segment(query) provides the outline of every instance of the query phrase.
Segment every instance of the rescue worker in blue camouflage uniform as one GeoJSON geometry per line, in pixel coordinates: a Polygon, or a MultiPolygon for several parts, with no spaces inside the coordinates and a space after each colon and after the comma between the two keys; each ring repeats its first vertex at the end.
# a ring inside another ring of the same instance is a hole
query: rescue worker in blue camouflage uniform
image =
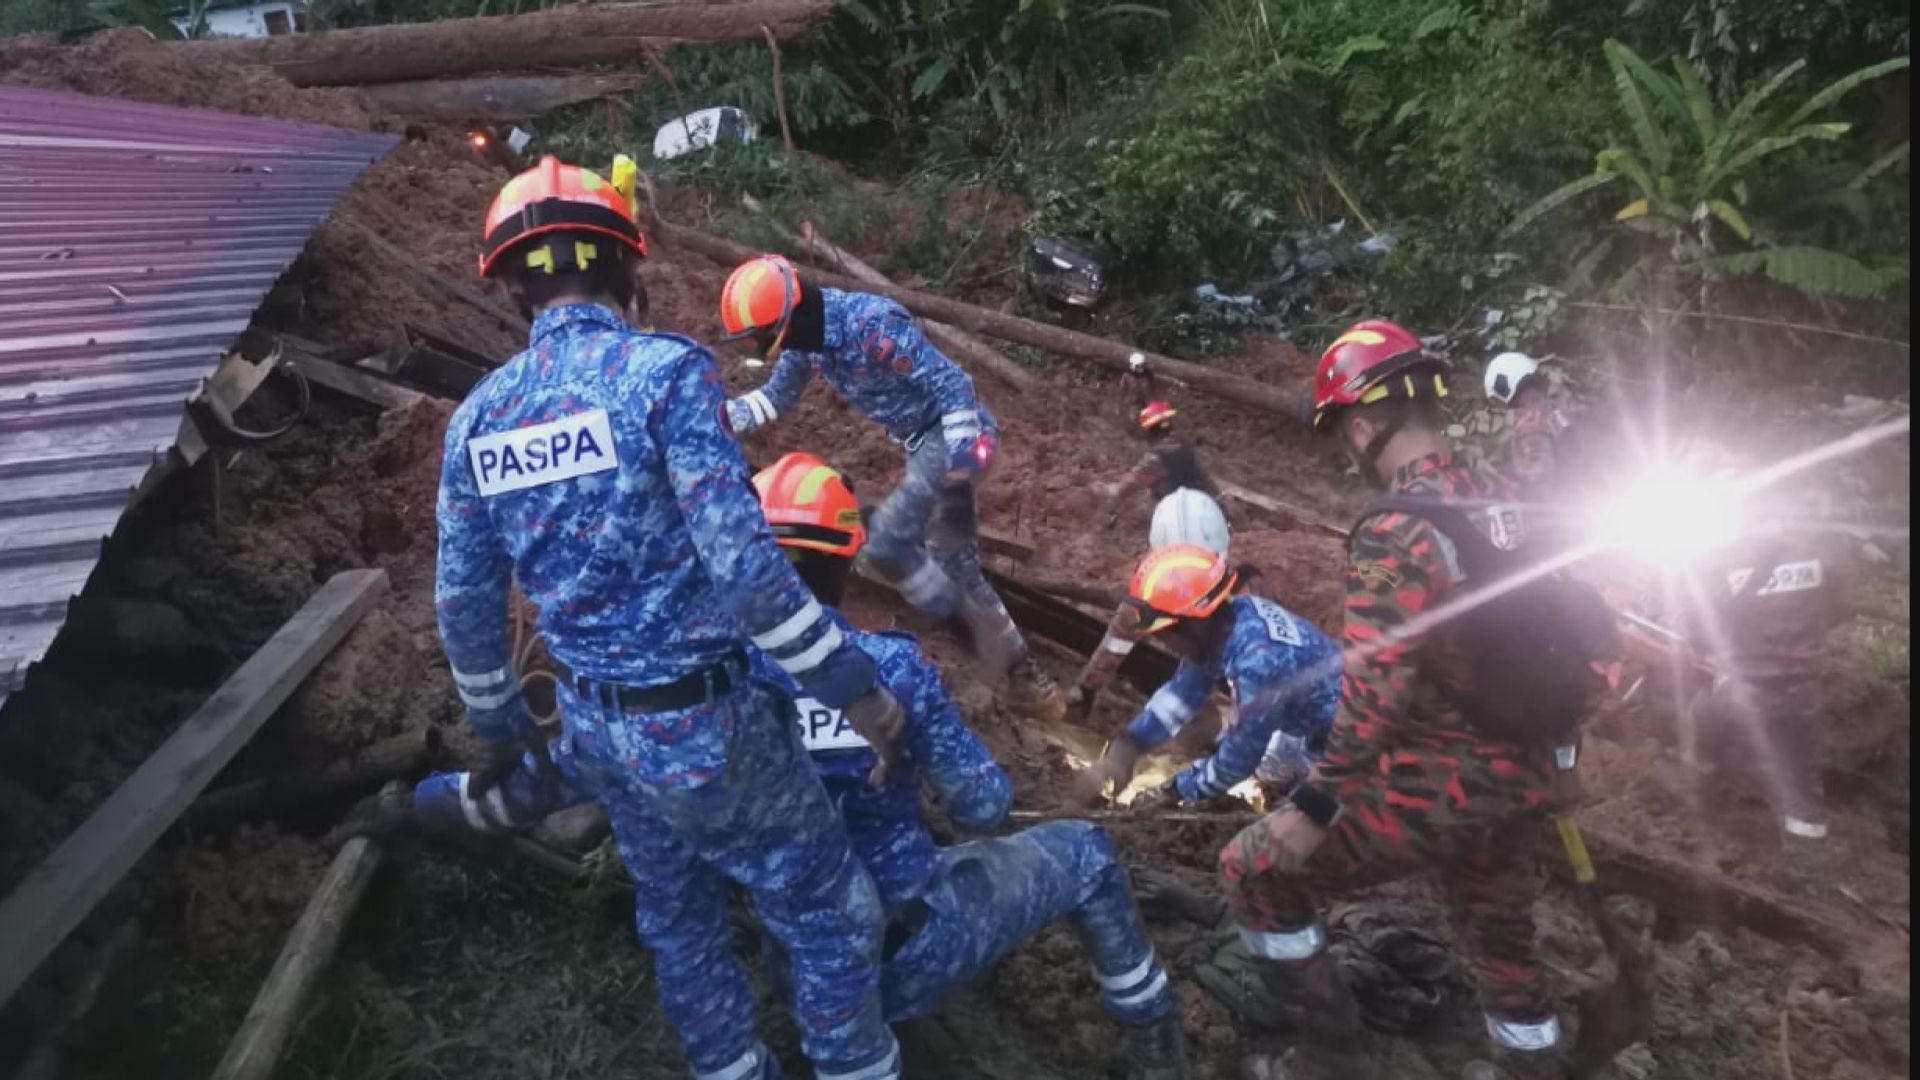
{"type": "Polygon", "coordinates": [[[1242,576],[1222,555],[1197,545],[1170,545],[1153,550],[1142,560],[1129,585],[1129,600],[1139,614],[1139,635],[1163,633],[1183,658],[1174,677],[1155,692],[1125,732],[1111,742],[1099,762],[1078,777],[1078,796],[1085,802],[1098,801],[1110,783],[1118,792],[1127,786],[1140,756],[1177,735],[1195,716],[1218,686],[1224,685],[1230,698],[1216,752],[1181,769],[1159,789],[1136,796],[1131,805],[1142,808],[1191,803],[1222,795],[1252,776],[1278,794],[1309,773],[1320,753],[1338,703],[1342,661],[1336,644],[1312,623],[1269,600],[1242,592],[1242,576]]]}
{"type": "MultiPolygon", "coordinates": [[[[1189,1074],[1174,999],[1135,909],[1124,869],[1104,831],[1088,822],[1055,821],[1009,836],[938,848],[922,817],[919,790],[923,778],[956,826],[984,831],[1004,824],[1010,804],[1010,781],[947,698],[938,672],[905,633],[863,633],[836,619],[848,639],[876,660],[880,680],[905,707],[903,753],[883,783],[871,782],[876,753],[838,710],[797,691],[793,714],[799,733],[845,821],[854,852],[872,873],[889,916],[888,948],[881,981],[884,1013],[890,1023],[927,1014],[949,991],[971,982],[1042,928],[1062,918],[1071,919],[1091,957],[1105,1008],[1128,1032],[1133,1080],[1183,1080],[1189,1074]]],[[[790,454],[754,478],[774,533],[820,601],[832,606],[840,601],[852,560],[866,539],[857,501],[841,475],[811,454],[790,454]]],[[[532,754],[489,796],[475,799],[464,773],[441,773],[421,783],[413,793],[413,818],[428,829],[489,831],[525,825],[593,797],[563,739],[556,742],[557,769],[544,769],[532,754]]],[[[792,988],[785,954],[773,952],[783,991],[792,988]]]]}
{"type": "Polygon", "coordinates": [[[1035,657],[980,569],[975,485],[995,458],[999,427],[966,373],[928,341],[912,314],[888,298],[807,285],[786,258],[767,254],[739,266],[726,281],[719,306],[728,340],[750,338],[775,366],[766,385],[728,401],[728,418],[740,436],[769,424],[795,407],[816,373],[907,449],[906,473],[873,514],[870,545],[861,557],[862,567],[895,587],[916,609],[952,622],[996,680],[1009,667],[1017,704],[1055,721],[1065,714],[1064,696],[1035,657]]]}
{"type": "Polygon", "coordinates": [[[533,321],[530,347],[479,383],[449,422],[438,507],[439,543],[436,600],[441,635],[474,732],[492,748],[489,761],[463,781],[469,799],[498,801],[497,784],[532,757],[549,769],[508,652],[507,608],[513,583],[534,603],[557,670],[562,760],[604,806],[636,887],[636,928],[653,952],[661,1002],[698,1080],[777,1078],[781,1070],[755,1034],[752,993],[729,944],[728,881],[745,887],[768,930],[795,959],[795,1010],[805,1051],[822,1079],[877,1080],[899,1076],[899,1050],[879,1011],[880,900],[792,729],[790,692],[748,665],[750,643],[815,698],[836,707],[880,749],[879,773],[898,752],[902,713],[869,659],[808,593],[765,527],[741,452],[725,427],[723,390],[709,353],[690,339],[633,331],[627,317],[643,317],[635,263],[646,254],[631,198],[594,173],[547,158],[506,184],[487,216],[481,275],[502,277],[533,321]]]}

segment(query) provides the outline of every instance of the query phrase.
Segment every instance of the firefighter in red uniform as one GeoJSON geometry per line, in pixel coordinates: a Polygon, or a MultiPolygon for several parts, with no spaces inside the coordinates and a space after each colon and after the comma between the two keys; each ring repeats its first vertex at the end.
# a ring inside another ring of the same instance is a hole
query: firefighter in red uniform
{"type": "MultiPolygon", "coordinates": [[[[1470,697],[1476,669],[1457,621],[1431,617],[1463,589],[1461,547],[1426,515],[1385,510],[1361,520],[1351,540],[1342,646],[1347,655],[1340,704],[1322,763],[1280,810],[1242,831],[1220,854],[1221,876],[1231,912],[1278,1014],[1249,1048],[1259,1058],[1292,1041],[1291,1080],[1349,1080],[1367,1067],[1358,1006],[1329,955],[1319,900],[1321,887],[1370,883],[1425,870],[1437,875],[1472,958],[1497,1070],[1524,1080],[1554,1080],[1565,1075],[1556,1007],[1534,943],[1535,851],[1557,766],[1572,770],[1573,749],[1520,744],[1480,734],[1458,702],[1470,697]]],[[[1315,378],[1314,426],[1337,436],[1366,476],[1399,497],[1418,496],[1457,510],[1496,547],[1507,547],[1525,528],[1514,483],[1455,458],[1438,415],[1447,368],[1402,327],[1371,319],[1352,326],[1324,353],[1315,378]]]]}

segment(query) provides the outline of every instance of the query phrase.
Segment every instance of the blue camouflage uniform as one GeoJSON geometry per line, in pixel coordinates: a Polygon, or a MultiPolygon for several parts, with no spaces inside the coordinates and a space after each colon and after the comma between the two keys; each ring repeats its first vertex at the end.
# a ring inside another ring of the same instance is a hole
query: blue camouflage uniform
{"type": "Polygon", "coordinates": [[[531,347],[479,383],[449,422],[438,508],[440,539],[436,598],[441,636],[475,733],[498,743],[534,733],[509,656],[507,606],[513,582],[539,610],[538,628],[568,675],[560,680],[564,755],[574,776],[605,805],[635,883],[638,933],[655,954],[662,1007],[677,1029],[696,1078],[734,1080],[777,1075],[777,1066],[755,1035],[750,989],[730,950],[725,902],[729,878],[750,890],[766,926],[796,957],[796,1010],[806,1051],[822,1077],[867,1080],[897,1076],[898,1050],[877,1008],[880,903],[870,878],[851,855],[837,815],[793,734],[788,690],[747,665],[748,639],[812,696],[843,707],[873,687],[874,668],[800,582],[766,526],[744,461],[724,423],[724,398],[711,356],[690,339],[635,332],[610,308],[577,304],[543,311],[533,323],[531,347]],[[670,711],[629,711],[619,703],[622,688],[656,688],[693,681],[698,703],[670,711]]]}
{"type": "MultiPolygon", "coordinates": [[[[1072,920],[1093,962],[1105,1007],[1123,1025],[1144,1026],[1170,1013],[1175,1002],[1140,921],[1122,867],[1106,834],[1092,823],[1059,820],[1009,836],[940,848],[922,818],[919,791],[924,779],[957,827],[970,830],[994,829],[1004,821],[1010,805],[1010,780],[963,720],[909,634],[848,632],[847,636],[878,663],[881,681],[901,702],[907,715],[903,754],[884,786],[867,783],[875,756],[834,707],[801,695],[794,706],[797,729],[844,818],[853,849],[872,873],[893,924],[895,944],[881,972],[885,1018],[894,1022],[928,1013],[950,990],[969,983],[1035,933],[1063,917],[1072,920]]],[[[415,809],[426,824],[484,829],[528,823],[591,797],[587,789],[568,778],[579,771],[566,746],[557,742],[553,750],[557,771],[536,769],[532,758],[483,800],[466,798],[463,774],[439,774],[416,788],[415,809]]],[[[774,952],[776,973],[787,986],[785,957],[774,952]]]]}
{"type": "MultiPolygon", "coordinates": [[[[993,458],[999,435],[996,419],[976,395],[971,378],[927,340],[917,322],[905,308],[886,298],[823,288],[824,347],[818,354],[784,350],[765,386],[728,401],[728,416],[736,433],[745,434],[794,409],[816,373],[907,449],[907,472],[871,518],[865,558],[894,584],[914,607],[942,618],[955,614],[964,595],[990,608],[1005,610],[980,571],[973,481],[993,458]]],[[[1009,619],[1002,632],[1018,637],[1009,619]]]]}
{"type": "Polygon", "coordinates": [[[1339,647],[1311,622],[1264,598],[1242,595],[1231,600],[1234,624],[1221,651],[1206,667],[1183,660],[1173,678],[1157,690],[1127,730],[1140,745],[1150,750],[1172,738],[1196,715],[1216,686],[1224,682],[1233,705],[1215,753],[1182,769],[1172,780],[1184,803],[1224,794],[1249,776],[1276,782],[1303,776],[1317,757],[1338,705],[1342,665],[1339,647]]]}

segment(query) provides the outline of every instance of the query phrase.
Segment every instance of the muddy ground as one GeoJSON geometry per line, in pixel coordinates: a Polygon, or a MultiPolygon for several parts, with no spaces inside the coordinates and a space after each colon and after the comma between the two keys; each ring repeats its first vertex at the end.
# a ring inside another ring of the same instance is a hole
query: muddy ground
{"type": "MultiPolygon", "coordinates": [[[[360,565],[386,568],[392,590],[218,783],[311,767],[396,732],[436,725],[460,748],[458,709],[432,627],[433,500],[446,404],[374,417],[331,403],[272,449],[239,456],[216,482],[207,468],[182,475],[123,524],[63,641],[0,716],[0,885],[9,885],[79,821],[329,574],[360,565]]],[[[1658,1029],[1619,1076],[1876,1078],[1909,1075],[1907,685],[1850,673],[1827,718],[1839,875],[1811,886],[1782,876],[1771,827],[1751,790],[1698,790],[1673,768],[1665,694],[1650,692],[1596,722],[1586,818],[1655,853],[1713,868],[1840,930],[1839,947],[1821,950],[1664,917],[1657,923],[1658,1029]]],[[[556,878],[501,854],[396,844],[281,1075],[285,1077],[643,1078],[684,1076],[611,864],[586,885],[556,878]]],[[[82,947],[128,921],[140,931],[85,1020],[58,1040],[53,1076],[205,1076],[329,858],[318,839],[339,806],[297,818],[205,834],[171,834],[79,935],[82,947]]],[[[517,345],[510,323],[453,303],[339,222],[372,229],[449,279],[470,283],[476,226],[502,174],[465,155],[451,132],[417,132],[354,187],[296,270],[308,300],[286,330],[354,352],[386,349],[407,320],[499,356],[517,345]]],[[[1144,500],[1108,527],[1087,487],[1130,463],[1138,446],[1103,416],[1117,404],[1105,376],[1063,364],[1041,391],[1017,396],[987,380],[980,386],[1006,426],[1004,459],[981,496],[986,524],[1035,544],[1027,572],[1113,587],[1144,543],[1144,500]]],[[[907,1034],[912,1076],[1091,1079],[1121,1075],[1117,1037],[1100,1012],[1070,933],[1047,933],[907,1034]]],[[[180,73],[159,45],[122,32],[66,48],[32,38],[0,41],[0,79],[364,127],[382,122],[350,91],[297,91],[260,72],[180,73]]],[[[1212,465],[1237,482],[1344,520],[1363,499],[1319,445],[1285,421],[1183,395],[1182,418],[1212,465]]],[[[1012,773],[1022,809],[1057,810],[1073,758],[1124,718],[1120,701],[1091,728],[1048,732],[998,709],[958,664],[947,664],[955,696],[1012,773]]],[[[1246,511],[1235,524],[1238,553],[1260,565],[1274,594],[1324,626],[1337,625],[1339,541],[1246,511]]],[[[822,453],[874,491],[892,482],[898,450],[824,390],[813,390],[797,413],[746,446],[757,463],[798,447],[822,453]]],[[[1235,1075],[1228,1017],[1185,976],[1210,950],[1207,928],[1156,924],[1155,942],[1171,963],[1200,1077],[1235,1075]]],[[[661,249],[645,271],[656,325],[711,340],[722,268],[692,254],[661,249]]],[[[1110,829],[1129,860],[1205,885],[1231,824],[1117,820],[1110,829]]],[[[1395,1077],[1449,1076],[1480,1042],[1471,1001],[1457,994],[1440,1020],[1412,1040],[1381,1040],[1395,1077]]],[[[19,1062],[86,960],[69,948],[0,1025],[0,1072],[19,1062]]],[[[1539,908],[1547,954],[1570,972],[1594,961],[1599,947],[1570,898],[1555,889],[1539,908]]],[[[1264,381],[1297,386],[1310,362],[1285,344],[1255,340],[1224,365],[1264,381]]],[[[1438,905],[1416,884],[1383,894],[1393,909],[1433,925],[1438,905]]],[[[862,590],[850,608],[864,626],[896,621],[887,598],[862,590]]],[[[767,1029],[796,1068],[792,1029],[767,1002],[767,1029]]],[[[664,192],[663,213],[697,213],[698,193],[664,192]]],[[[736,388],[760,377],[730,357],[722,360],[736,388]]],[[[953,644],[929,634],[928,650],[951,662],[953,644]]]]}

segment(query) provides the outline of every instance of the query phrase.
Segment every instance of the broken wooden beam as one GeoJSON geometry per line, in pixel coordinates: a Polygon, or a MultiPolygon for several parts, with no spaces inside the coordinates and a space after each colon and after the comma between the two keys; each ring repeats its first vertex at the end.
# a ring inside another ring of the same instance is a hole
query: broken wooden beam
{"type": "Polygon", "coordinates": [[[269,1080],[319,981],[336,954],[346,925],[361,901],[380,861],[381,849],[373,839],[361,835],[344,843],[297,921],[241,1025],[212,1074],[212,1080],[269,1080]]]}
{"type": "MultiPolygon", "coordinates": [[[[986,575],[1018,625],[1029,634],[1038,634],[1073,650],[1083,659],[1091,655],[1105,636],[1106,622],[1083,612],[1064,601],[1007,576],[986,570],[986,575]]],[[[1152,641],[1140,642],[1122,662],[1118,674],[1144,694],[1151,694],[1172,677],[1177,668],[1177,661],[1152,641]]]]}
{"type": "Polygon", "coordinates": [[[290,368],[304,376],[312,383],[332,392],[352,398],[382,411],[404,409],[426,396],[417,391],[401,386],[366,370],[339,364],[315,357],[299,356],[286,361],[290,368]]]}
{"type": "Polygon", "coordinates": [[[201,39],[168,46],[199,60],[266,65],[295,86],[357,85],[482,74],[507,66],[521,69],[575,70],[585,66],[638,59],[647,39],[717,42],[762,41],[763,27],[778,39],[795,40],[812,33],[832,11],[831,0],[747,0],[743,2],[682,1],[673,3],[574,4],[523,15],[485,16],[254,38],[201,39]]]}
{"type": "Polygon", "coordinates": [[[377,600],[387,585],[381,570],[352,570],[335,575],[154,752],[110,797],[0,904],[0,1003],[4,1003],[126,873],[377,600]]]}
{"type": "MultiPolygon", "coordinates": [[[[976,333],[1029,345],[1060,355],[1092,361],[1125,373],[1130,356],[1141,352],[1155,370],[1176,377],[1198,391],[1304,423],[1308,420],[1300,398],[1276,387],[1197,364],[1147,352],[1125,344],[930,294],[869,282],[823,270],[813,270],[804,275],[820,285],[883,296],[898,302],[923,319],[938,320],[976,333]]],[[[743,245],[659,220],[652,230],[659,239],[723,263],[740,263],[763,254],[743,245]]]]}
{"type": "Polygon", "coordinates": [[[559,108],[633,92],[646,84],[646,77],[635,74],[577,74],[567,75],[484,76],[377,83],[363,87],[365,94],[385,111],[414,120],[501,123],[535,118],[559,108]]]}
{"type": "Polygon", "coordinates": [[[405,281],[424,282],[444,295],[488,316],[516,335],[525,336],[531,328],[528,321],[478,290],[451,278],[443,271],[423,261],[366,226],[343,217],[334,217],[322,228],[338,228],[349,232],[379,255],[406,271],[405,281]]]}
{"type": "Polygon", "coordinates": [[[1219,481],[1218,486],[1222,495],[1229,497],[1303,525],[1307,525],[1343,539],[1349,536],[1350,530],[1326,520],[1310,510],[1248,489],[1240,485],[1226,481],[1219,481]]]}

